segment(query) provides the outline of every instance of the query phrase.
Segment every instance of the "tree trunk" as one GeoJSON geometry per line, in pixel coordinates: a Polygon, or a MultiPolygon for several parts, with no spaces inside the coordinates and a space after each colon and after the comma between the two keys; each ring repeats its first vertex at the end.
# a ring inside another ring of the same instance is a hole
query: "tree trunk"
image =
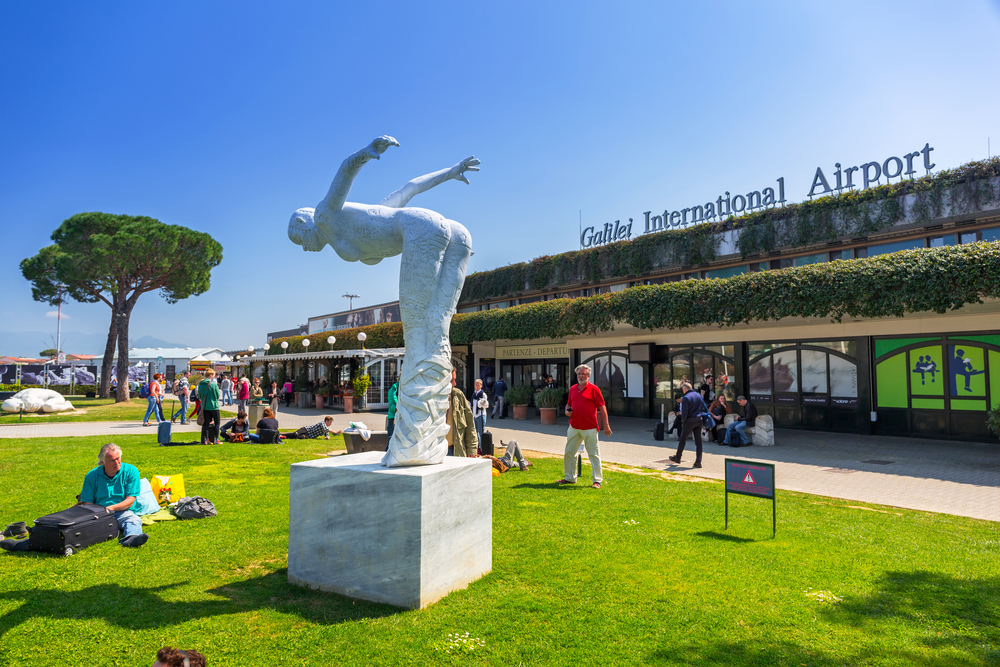
{"type": "Polygon", "coordinates": [[[108,398],[112,366],[113,366],[115,345],[117,340],[117,334],[115,324],[115,317],[113,312],[104,354],[102,362],[100,386],[99,387],[99,397],[104,398],[108,398]]]}
{"type": "Polygon", "coordinates": [[[118,382],[116,402],[126,402],[130,400],[128,369],[129,365],[128,345],[129,337],[129,313],[123,308],[115,313],[114,320],[116,327],[118,341],[118,351],[117,372],[118,382]]]}

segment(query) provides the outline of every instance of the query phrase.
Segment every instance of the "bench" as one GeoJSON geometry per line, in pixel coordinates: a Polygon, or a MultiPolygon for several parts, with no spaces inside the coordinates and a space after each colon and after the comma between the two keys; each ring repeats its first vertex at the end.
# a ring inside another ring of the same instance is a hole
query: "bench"
{"type": "MultiPolygon", "coordinates": [[[[768,415],[761,415],[756,418],[754,425],[746,428],[743,432],[750,438],[751,444],[758,446],[775,446],[773,419],[768,415]]],[[[734,414],[727,414],[724,420],[724,425],[727,427],[738,419],[738,415],[734,414]]]]}

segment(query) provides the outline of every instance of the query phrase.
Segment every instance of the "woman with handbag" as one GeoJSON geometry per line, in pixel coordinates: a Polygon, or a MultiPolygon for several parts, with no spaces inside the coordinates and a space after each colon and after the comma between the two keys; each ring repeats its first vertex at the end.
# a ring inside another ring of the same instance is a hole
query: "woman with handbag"
{"type": "Polygon", "coordinates": [[[220,431],[221,437],[226,439],[229,442],[244,442],[249,440],[249,425],[247,421],[247,413],[243,411],[239,411],[235,419],[231,420],[224,425],[220,431]]]}

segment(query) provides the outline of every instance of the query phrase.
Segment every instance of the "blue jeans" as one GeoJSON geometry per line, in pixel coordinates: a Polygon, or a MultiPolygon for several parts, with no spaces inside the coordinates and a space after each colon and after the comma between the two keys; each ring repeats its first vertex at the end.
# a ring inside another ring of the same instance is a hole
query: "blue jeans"
{"type": "Polygon", "coordinates": [[[188,396],[184,395],[179,398],[180,402],[180,409],[172,415],[171,420],[175,420],[180,418],[182,425],[187,423],[188,396]]]}
{"type": "Polygon", "coordinates": [[[142,523],[140,518],[130,510],[122,510],[114,512],[114,516],[120,527],[124,532],[123,539],[142,534],[142,523]]]}
{"type": "Polygon", "coordinates": [[[148,423],[151,414],[155,415],[157,423],[161,421],[156,398],[151,396],[147,399],[148,401],[148,406],[147,411],[144,418],[144,423],[148,423]]]}
{"type": "Polygon", "coordinates": [[[232,390],[222,390],[222,400],[225,405],[232,405],[233,401],[232,390]]]}
{"type": "Polygon", "coordinates": [[[747,421],[740,421],[738,422],[733,422],[727,427],[725,439],[726,443],[730,442],[730,434],[734,431],[739,435],[741,443],[745,445],[749,443],[749,437],[745,434],[745,430],[748,425],[747,421]]]}
{"type": "Polygon", "coordinates": [[[478,441],[481,447],[483,435],[485,427],[485,413],[479,416],[474,418],[474,424],[477,435],[478,441]]]}

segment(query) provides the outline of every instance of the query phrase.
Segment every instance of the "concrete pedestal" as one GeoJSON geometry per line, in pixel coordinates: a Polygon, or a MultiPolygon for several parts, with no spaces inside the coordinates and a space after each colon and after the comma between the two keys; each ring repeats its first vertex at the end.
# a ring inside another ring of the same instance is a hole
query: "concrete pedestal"
{"type": "Polygon", "coordinates": [[[291,583],[353,597],[410,608],[422,608],[482,577],[492,569],[492,464],[486,459],[447,457],[441,465],[388,468],[381,467],[382,452],[366,452],[291,465],[288,576],[291,583]]]}

